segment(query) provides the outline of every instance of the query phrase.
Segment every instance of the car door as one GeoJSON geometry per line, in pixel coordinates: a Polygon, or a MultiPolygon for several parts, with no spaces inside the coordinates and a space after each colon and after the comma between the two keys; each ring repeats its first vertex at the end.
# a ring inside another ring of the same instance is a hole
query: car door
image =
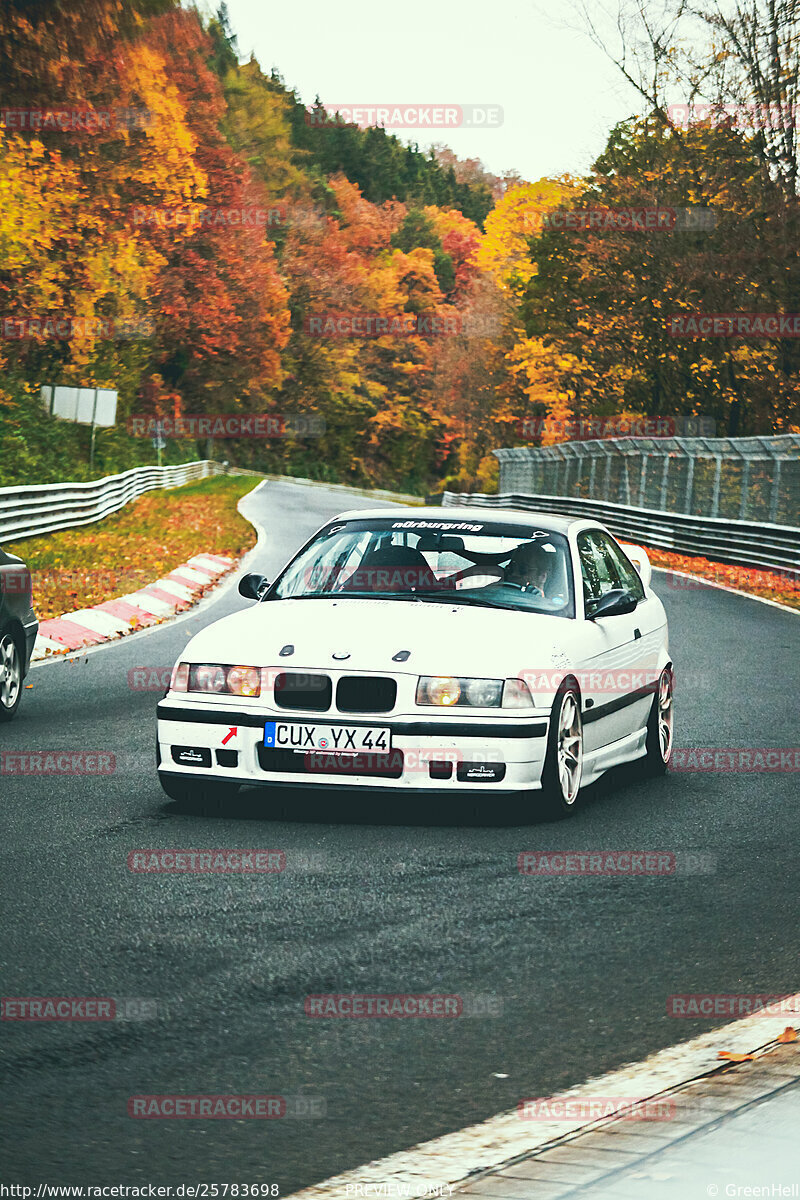
{"type": "Polygon", "coordinates": [[[637,607],[631,613],[610,615],[586,621],[584,644],[585,658],[578,666],[582,690],[585,749],[590,754],[629,736],[645,725],[651,702],[650,696],[641,692],[648,667],[642,652],[643,642],[640,607],[645,601],[645,592],[639,576],[608,534],[599,528],[579,532],[577,540],[584,596],[584,610],[611,590],[624,589],[637,597],[637,607]]]}
{"type": "Polygon", "coordinates": [[[648,594],[636,569],[614,538],[603,531],[598,531],[598,541],[604,546],[606,555],[615,563],[622,587],[638,597],[637,610],[632,614],[633,632],[636,649],[635,663],[647,674],[648,680],[653,681],[658,674],[659,654],[664,641],[666,618],[662,604],[652,592],[648,594]]]}

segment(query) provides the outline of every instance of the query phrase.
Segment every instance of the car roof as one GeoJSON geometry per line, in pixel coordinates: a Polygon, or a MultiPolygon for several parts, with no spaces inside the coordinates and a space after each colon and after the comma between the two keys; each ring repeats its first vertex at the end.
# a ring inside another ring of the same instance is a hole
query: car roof
{"type": "Polygon", "coordinates": [[[394,516],[408,520],[440,520],[522,525],[534,527],[543,527],[549,531],[565,534],[574,526],[599,524],[581,517],[565,516],[539,511],[533,512],[502,508],[491,508],[472,506],[435,507],[431,506],[398,506],[352,510],[341,513],[331,520],[345,520],[383,518],[394,516]]]}

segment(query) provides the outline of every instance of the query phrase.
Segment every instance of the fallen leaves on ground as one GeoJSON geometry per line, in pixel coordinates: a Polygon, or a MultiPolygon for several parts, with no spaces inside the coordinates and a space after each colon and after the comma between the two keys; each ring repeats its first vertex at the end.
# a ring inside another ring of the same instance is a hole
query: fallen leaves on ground
{"type": "MultiPolygon", "coordinates": [[[[698,576],[713,582],[800,609],[800,575],[789,570],[785,572],[739,566],[712,561],[702,557],[689,556],[654,548],[647,548],[648,555],[653,566],[671,571],[698,576]]],[[[668,586],[675,591],[690,590],[696,586],[702,586],[678,575],[668,576],[668,586]]]]}
{"type": "Polygon", "coordinates": [[[251,525],[236,511],[237,501],[253,488],[253,480],[245,477],[218,477],[177,488],[150,492],[95,525],[62,531],[20,542],[4,548],[23,559],[32,575],[34,608],[40,621],[105,602],[137,590],[163,577],[197,554],[218,554],[235,559],[254,544],[257,537],[251,525]]]}

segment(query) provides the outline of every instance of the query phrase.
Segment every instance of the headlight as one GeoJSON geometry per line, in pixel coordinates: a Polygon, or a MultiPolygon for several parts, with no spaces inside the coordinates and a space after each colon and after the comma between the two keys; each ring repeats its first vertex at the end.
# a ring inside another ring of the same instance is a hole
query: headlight
{"type": "Polygon", "coordinates": [[[233,694],[251,697],[260,695],[261,673],[258,668],[247,666],[234,666],[229,669],[227,679],[228,690],[233,694]]]}
{"type": "Polygon", "coordinates": [[[190,667],[189,691],[212,693],[222,693],[226,691],[226,672],[223,666],[215,664],[201,664],[190,667]]]}
{"type": "Polygon", "coordinates": [[[261,673],[260,668],[250,666],[214,664],[197,664],[177,663],[173,669],[170,687],[172,691],[185,691],[212,694],[228,694],[249,697],[258,697],[261,691],[261,673]]]}
{"type": "Polygon", "coordinates": [[[535,706],[526,682],[517,679],[478,679],[458,677],[425,677],[419,678],[416,694],[417,705],[454,706],[468,706],[486,708],[530,708],[535,706]]]}
{"type": "Polygon", "coordinates": [[[444,677],[419,677],[416,695],[416,703],[420,705],[453,706],[499,707],[501,702],[503,680],[444,677]]]}

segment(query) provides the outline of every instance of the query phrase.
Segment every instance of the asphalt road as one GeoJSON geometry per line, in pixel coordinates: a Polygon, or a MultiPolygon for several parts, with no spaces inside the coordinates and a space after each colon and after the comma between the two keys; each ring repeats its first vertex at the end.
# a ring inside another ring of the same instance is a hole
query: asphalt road
{"type": "MultiPolygon", "coordinates": [[[[155,1018],[101,1024],[5,1022],[0,1026],[3,1107],[0,1182],[24,1184],[275,1183],[283,1193],[513,1107],[520,1097],[542,1096],[702,1032],[715,1023],[667,1018],[665,997],[676,992],[789,992],[797,989],[798,865],[796,842],[800,791],[792,774],[673,774],[646,785],[622,770],[595,787],[571,822],[526,824],[488,804],[483,812],[297,792],[250,792],[223,818],[183,815],[160,791],[153,762],[156,693],[131,690],[127,673],[136,666],[170,666],[199,626],[246,605],[233,589],[198,614],[102,649],[80,660],[35,668],[16,722],[0,729],[2,750],[105,750],[117,756],[117,773],[104,778],[2,777],[0,876],[3,915],[0,978],[3,996],[136,996],[156,1002],[155,1018]],[[130,1095],[167,1093],[267,1093],[325,1101],[326,1116],[268,1121],[132,1121],[125,1108],[130,1095]],[[495,997],[495,1015],[454,1020],[319,1020],[304,1015],[303,997],[318,992],[441,992],[495,997]],[[692,850],[707,856],[705,872],[654,878],[529,878],[517,873],[520,850],[692,850]],[[135,876],[126,867],[129,851],[149,847],[261,847],[314,857],[269,876],[135,876]]],[[[660,575],[678,678],[678,746],[796,746],[800,623],[795,615],[713,589],[670,591],[660,575]]],[[[370,503],[321,488],[274,482],[251,501],[268,534],[260,567],[269,575],[329,514],[370,503]]]]}

